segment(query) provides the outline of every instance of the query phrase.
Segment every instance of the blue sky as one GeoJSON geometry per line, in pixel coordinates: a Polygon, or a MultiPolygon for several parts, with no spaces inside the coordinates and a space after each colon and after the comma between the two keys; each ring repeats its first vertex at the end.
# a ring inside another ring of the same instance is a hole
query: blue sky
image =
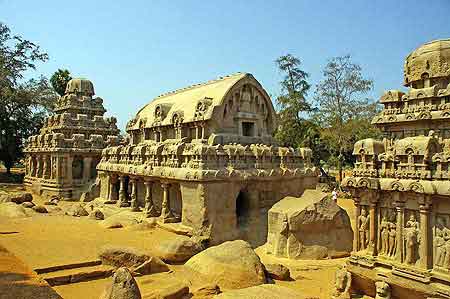
{"type": "Polygon", "coordinates": [[[450,37],[450,0],[404,1],[343,0],[339,1],[184,1],[94,1],[0,0],[0,21],[6,23],[13,32],[39,44],[50,56],[50,61],[39,65],[36,75],[43,74],[49,77],[57,68],[68,68],[75,77],[87,77],[93,81],[97,95],[103,98],[109,115],[117,116],[121,130],[127,121],[144,105],[161,93],[239,71],[252,73],[274,98],[279,92],[280,75],[275,68],[274,59],[289,52],[302,60],[304,69],[310,74],[310,81],[314,86],[321,78],[321,70],[329,58],[349,54],[363,67],[363,72],[374,81],[374,88],[370,96],[376,99],[386,89],[400,88],[402,81],[402,69],[405,56],[421,44],[434,39],[450,37]]]}

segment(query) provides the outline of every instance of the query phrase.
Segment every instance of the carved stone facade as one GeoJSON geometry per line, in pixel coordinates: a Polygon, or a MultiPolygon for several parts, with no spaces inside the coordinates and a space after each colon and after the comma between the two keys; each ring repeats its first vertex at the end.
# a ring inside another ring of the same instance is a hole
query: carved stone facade
{"type": "Polygon", "coordinates": [[[389,285],[393,298],[450,298],[450,188],[448,160],[450,153],[450,122],[446,113],[450,100],[450,40],[438,40],[421,46],[407,57],[405,65],[405,85],[410,89],[405,93],[398,91],[389,91],[380,98],[385,110],[373,120],[385,133],[385,138],[381,141],[370,139],[360,140],[355,145],[353,153],[357,160],[352,176],[345,178],[343,184],[352,191],[356,208],[355,221],[357,225],[354,238],[354,249],[348,263],[348,269],[352,273],[354,288],[365,292],[373,297],[372,289],[366,288],[367,284],[364,280],[379,281],[389,285]]]}
{"type": "Polygon", "coordinates": [[[188,228],[191,232],[209,237],[211,244],[217,244],[226,240],[245,239],[256,245],[265,243],[267,231],[267,212],[274,203],[289,195],[300,196],[305,188],[314,187],[317,181],[316,169],[311,165],[311,150],[306,148],[298,149],[279,147],[275,144],[272,135],[275,125],[275,112],[268,94],[251,74],[239,73],[201,84],[195,85],[159,96],[140,110],[126,127],[131,139],[128,145],[109,147],[103,150],[102,159],[98,167],[101,184],[100,196],[109,202],[114,202],[123,207],[131,206],[134,211],[141,211],[145,217],[159,217],[161,223],[177,223],[172,225],[188,228]]]}
{"type": "Polygon", "coordinates": [[[58,195],[68,199],[78,200],[80,195],[97,176],[96,166],[100,162],[102,150],[109,144],[117,144],[119,131],[117,127],[115,118],[104,118],[103,116],[106,111],[103,106],[103,100],[98,97],[93,98],[94,94],[93,84],[89,80],[83,79],[73,79],[68,82],[65,95],[59,98],[54,109],[55,113],[46,119],[39,135],[31,136],[27,141],[25,149],[26,157],[26,173],[24,181],[26,186],[35,192],[45,196],[58,195]]]}

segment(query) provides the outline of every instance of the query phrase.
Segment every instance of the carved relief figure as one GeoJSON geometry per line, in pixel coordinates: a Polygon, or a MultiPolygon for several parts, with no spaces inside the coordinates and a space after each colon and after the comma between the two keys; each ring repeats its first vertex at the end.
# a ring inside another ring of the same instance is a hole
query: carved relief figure
{"type": "Polygon", "coordinates": [[[396,253],[397,244],[396,235],[396,226],[395,222],[390,222],[389,225],[389,235],[388,246],[389,246],[388,250],[388,254],[390,257],[394,257],[396,253]]]}
{"type": "Polygon", "coordinates": [[[405,262],[408,264],[414,264],[417,260],[417,256],[418,252],[417,252],[419,240],[418,239],[418,232],[419,224],[416,219],[415,215],[412,213],[409,218],[409,219],[406,224],[405,233],[405,262]]]}
{"type": "Polygon", "coordinates": [[[434,244],[436,253],[435,261],[435,265],[439,267],[444,267],[442,268],[450,269],[450,230],[447,225],[446,220],[443,216],[437,216],[436,221],[434,244]]]}
{"type": "Polygon", "coordinates": [[[361,215],[358,218],[358,226],[359,232],[360,246],[359,250],[363,250],[367,248],[369,240],[369,216],[368,216],[365,208],[363,207],[361,211],[361,215]]]}
{"type": "Polygon", "coordinates": [[[383,214],[382,220],[380,225],[381,243],[380,254],[383,255],[388,255],[389,251],[389,231],[390,227],[389,224],[390,224],[387,218],[387,212],[383,214]]]}
{"type": "Polygon", "coordinates": [[[332,298],[335,299],[350,299],[351,274],[347,269],[345,263],[341,268],[336,271],[335,278],[335,289],[332,298]]]}

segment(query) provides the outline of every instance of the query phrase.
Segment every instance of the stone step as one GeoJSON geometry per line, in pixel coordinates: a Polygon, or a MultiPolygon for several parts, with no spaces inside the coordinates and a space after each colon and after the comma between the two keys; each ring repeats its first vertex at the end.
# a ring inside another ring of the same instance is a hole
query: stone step
{"type": "Polygon", "coordinates": [[[112,276],[113,272],[115,268],[111,266],[105,265],[101,265],[86,266],[77,268],[63,269],[50,272],[43,273],[38,275],[43,279],[51,286],[63,285],[85,281],[100,279],[112,276]]]}
{"type": "Polygon", "coordinates": [[[95,261],[90,261],[82,262],[67,264],[51,266],[42,268],[37,268],[33,270],[38,274],[53,272],[61,270],[73,269],[77,268],[94,266],[101,265],[101,261],[99,260],[93,260],[95,261]]]}

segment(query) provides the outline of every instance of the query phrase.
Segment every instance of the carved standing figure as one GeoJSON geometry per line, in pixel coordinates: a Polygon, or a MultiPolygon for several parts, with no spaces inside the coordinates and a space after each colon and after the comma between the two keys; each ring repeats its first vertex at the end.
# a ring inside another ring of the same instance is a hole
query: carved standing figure
{"type": "Polygon", "coordinates": [[[413,264],[416,262],[418,242],[418,228],[419,226],[414,214],[411,214],[409,219],[406,225],[406,233],[405,238],[406,244],[405,249],[406,253],[405,257],[405,262],[408,264],[413,264]]]}
{"type": "Polygon", "coordinates": [[[389,236],[388,247],[389,245],[388,251],[388,255],[391,257],[395,256],[396,252],[397,245],[396,238],[396,224],[391,222],[389,224],[389,236]]]}
{"type": "Polygon", "coordinates": [[[380,254],[384,255],[388,255],[389,253],[389,224],[390,224],[387,219],[387,215],[385,214],[384,214],[382,219],[380,227],[381,235],[381,247],[380,254]]]}
{"type": "Polygon", "coordinates": [[[360,241],[360,246],[359,250],[363,250],[367,248],[369,240],[369,216],[367,216],[366,208],[362,208],[361,213],[361,214],[358,218],[359,237],[360,241]]]}

